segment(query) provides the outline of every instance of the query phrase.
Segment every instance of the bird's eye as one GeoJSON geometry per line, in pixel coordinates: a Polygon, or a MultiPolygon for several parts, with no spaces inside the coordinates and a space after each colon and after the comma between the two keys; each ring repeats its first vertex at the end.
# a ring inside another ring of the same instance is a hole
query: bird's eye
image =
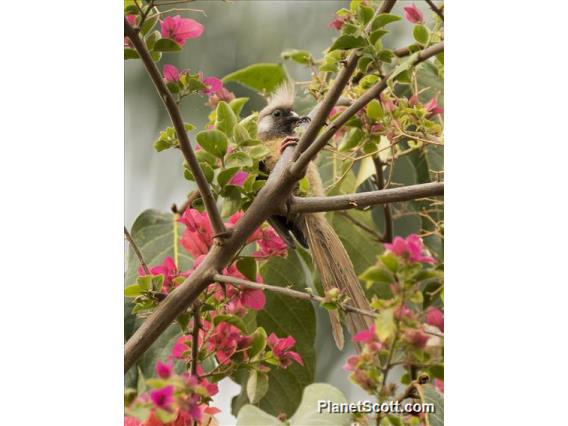
{"type": "Polygon", "coordinates": [[[278,109],[276,110],[271,114],[275,117],[280,117],[282,113],[281,110],[278,109]]]}

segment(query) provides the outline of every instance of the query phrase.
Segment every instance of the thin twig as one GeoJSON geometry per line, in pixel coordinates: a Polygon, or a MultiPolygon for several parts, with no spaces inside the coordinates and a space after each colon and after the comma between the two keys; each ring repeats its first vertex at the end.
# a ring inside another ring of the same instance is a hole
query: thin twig
{"type": "MultiPolygon", "coordinates": [[[[228,283],[253,289],[266,290],[288,296],[294,298],[304,300],[308,300],[320,303],[325,301],[324,298],[310,293],[294,290],[286,287],[264,284],[258,283],[251,281],[223,275],[219,274],[214,274],[213,279],[218,282],[228,283]]],[[[356,313],[374,318],[378,315],[372,311],[368,311],[346,304],[342,304],[341,307],[345,312],[352,313],[356,313]]]]}
{"type": "Polygon", "coordinates": [[[150,275],[151,274],[149,269],[143,257],[141,252],[137,246],[129,232],[126,227],[125,225],[124,228],[124,234],[125,238],[129,243],[130,247],[132,248],[140,263],[146,275],[150,275]]]}
{"type": "MultiPolygon", "coordinates": [[[[382,237],[383,242],[391,243],[393,238],[393,222],[391,208],[389,203],[385,203],[383,206],[383,211],[385,223],[385,231],[382,237]]],[[[386,189],[385,185],[383,169],[383,163],[378,155],[373,158],[376,171],[376,182],[378,190],[382,190],[386,189]]]]}
{"type": "Polygon", "coordinates": [[[197,300],[193,305],[193,321],[194,319],[192,334],[192,345],[191,374],[196,377],[197,374],[198,355],[199,349],[199,340],[200,320],[200,305],[197,300]]]}
{"type": "Polygon", "coordinates": [[[384,242],[382,236],[374,230],[355,218],[354,218],[347,213],[345,212],[339,212],[338,214],[345,218],[358,227],[370,234],[375,239],[380,242],[384,242]]]}
{"type": "MultiPolygon", "coordinates": [[[[391,72],[369,89],[348,107],[344,112],[339,115],[317,139],[310,144],[304,144],[308,147],[301,146],[303,138],[300,141],[295,155],[296,161],[289,166],[289,172],[294,176],[302,176],[307,166],[325,146],[340,128],[351,118],[368,104],[372,100],[377,98],[387,86],[388,81],[392,74],[391,72]]],[[[444,48],[444,41],[420,51],[415,57],[410,65],[414,66],[442,52],[444,48]]],[[[324,104],[327,109],[327,96],[316,116],[324,109],[324,104]]],[[[333,99],[335,103],[339,95],[333,99]]],[[[342,76],[341,72],[338,80],[342,76]]],[[[308,130],[312,127],[311,125],[308,130]]]]}
{"type": "Polygon", "coordinates": [[[207,180],[200,166],[195,154],[184,126],[184,122],[179,109],[171,93],[168,89],[158,69],[144,43],[135,29],[131,26],[126,18],[124,20],[124,28],[125,34],[131,41],[143,62],[147,71],[155,86],[168,112],[180,143],[180,147],[194,177],[209,217],[214,231],[217,236],[224,236],[227,232],[207,180]]]}
{"type": "Polygon", "coordinates": [[[442,21],[444,21],[444,16],[441,10],[436,6],[432,0],[425,0],[426,2],[434,12],[435,13],[439,16],[442,21]]]}

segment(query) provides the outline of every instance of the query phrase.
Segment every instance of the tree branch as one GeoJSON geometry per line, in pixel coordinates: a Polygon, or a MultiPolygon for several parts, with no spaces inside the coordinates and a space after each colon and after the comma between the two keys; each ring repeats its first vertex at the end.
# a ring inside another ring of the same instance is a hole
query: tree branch
{"type": "Polygon", "coordinates": [[[144,43],[140,37],[138,31],[133,28],[125,17],[124,20],[124,32],[133,44],[141,59],[168,112],[180,143],[180,147],[185,158],[194,177],[206,209],[211,221],[213,229],[216,235],[222,236],[227,232],[206,178],[199,164],[192,147],[186,131],[181,113],[173,97],[167,87],[158,69],[144,43]]]}
{"type": "MultiPolygon", "coordinates": [[[[301,175],[309,163],[328,142],[341,127],[345,123],[358,112],[362,109],[372,100],[377,98],[387,86],[387,83],[392,74],[391,72],[380,81],[369,89],[362,95],[349,107],[333,121],[323,134],[322,134],[302,152],[294,163],[290,167],[290,173],[295,176],[301,175]]],[[[419,51],[412,61],[411,66],[415,66],[420,63],[442,52],[444,48],[444,42],[442,42],[419,51]]],[[[301,151],[298,148],[297,152],[301,151]]]]}
{"type": "MultiPolygon", "coordinates": [[[[203,290],[212,282],[213,276],[224,268],[232,261],[234,256],[246,242],[247,238],[270,216],[280,213],[285,207],[285,201],[293,191],[301,175],[292,175],[288,166],[292,163],[293,149],[290,145],[283,152],[264,185],[259,192],[245,213],[237,223],[223,243],[214,245],[204,259],[188,278],[168,295],[136,331],[126,344],[125,349],[124,367],[126,372],[135,362],[151,345],[178,315],[194,302],[203,290]]],[[[310,146],[318,133],[312,129],[309,139],[305,133],[302,139],[306,146],[310,146]]],[[[147,69],[149,73],[154,72],[153,81],[157,73],[158,81],[164,86],[155,64],[150,62],[147,69]]],[[[396,2],[392,0],[386,0],[379,10],[389,11],[396,2]]],[[[318,131],[326,118],[327,113],[321,123],[316,123],[315,118],[310,125],[318,125],[318,131]]],[[[135,39],[142,43],[134,33],[135,39]]],[[[166,91],[164,99],[170,94],[166,91]]]]}
{"type": "MultiPolygon", "coordinates": [[[[229,276],[218,274],[214,274],[213,279],[218,282],[228,283],[253,289],[266,290],[288,296],[293,298],[312,301],[320,303],[325,301],[325,298],[309,293],[299,291],[285,287],[258,283],[251,281],[229,276]]],[[[378,317],[375,312],[363,310],[347,304],[342,304],[341,306],[344,311],[350,313],[356,313],[371,317],[378,317]]]]}
{"type": "Polygon", "coordinates": [[[291,214],[322,212],[360,208],[374,205],[381,204],[412,200],[426,197],[443,195],[444,189],[444,182],[433,182],[402,187],[344,195],[323,197],[299,197],[293,196],[287,211],[291,214]]]}
{"type": "Polygon", "coordinates": [[[436,6],[432,0],[425,0],[426,2],[434,12],[435,13],[439,16],[442,21],[444,21],[444,16],[441,10],[436,6]]]}
{"type": "Polygon", "coordinates": [[[125,225],[124,227],[124,234],[125,238],[129,243],[130,247],[132,248],[140,263],[146,275],[150,275],[151,274],[149,269],[140,251],[126,227],[125,225]]]}
{"type": "MultiPolygon", "coordinates": [[[[382,238],[383,242],[391,243],[393,238],[393,222],[391,209],[390,204],[386,203],[383,205],[383,209],[385,224],[385,231],[382,238]]],[[[378,154],[373,159],[376,171],[376,182],[378,190],[385,190],[385,184],[383,170],[383,164],[378,154]]]]}
{"type": "Polygon", "coordinates": [[[194,319],[192,334],[192,345],[191,350],[192,354],[191,365],[191,374],[196,377],[197,373],[198,358],[199,348],[199,341],[200,319],[200,304],[196,301],[193,306],[193,321],[194,319]]]}
{"type": "MultiPolygon", "coordinates": [[[[297,162],[303,152],[309,148],[319,132],[326,122],[330,112],[339,99],[343,90],[347,84],[357,65],[360,54],[360,50],[354,50],[350,55],[341,71],[338,74],[333,86],[326,95],[322,103],[318,106],[314,116],[310,124],[302,136],[294,153],[293,161],[297,162]]],[[[397,0],[386,0],[376,9],[375,16],[382,13],[388,13],[394,6],[397,0]]],[[[291,168],[292,175],[302,177],[303,171],[309,162],[301,166],[291,168]]],[[[367,32],[372,28],[372,19],[364,30],[367,32]]]]}

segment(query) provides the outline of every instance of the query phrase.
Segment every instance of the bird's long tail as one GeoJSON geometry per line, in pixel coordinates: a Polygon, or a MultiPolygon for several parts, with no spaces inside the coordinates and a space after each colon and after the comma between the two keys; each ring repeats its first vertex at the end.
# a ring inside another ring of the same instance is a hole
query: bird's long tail
{"type": "MultiPolygon", "coordinates": [[[[351,261],[340,239],[322,213],[305,214],[300,217],[299,224],[302,230],[307,237],[310,251],[321,277],[322,284],[325,291],[336,287],[349,297],[348,303],[358,308],[370,311],[369,303],[364,293],[351,261]]],[[[373,322],[372,318],[354,313],[348,313],[345,318],[349,332],[353,335],[361,330],[369,328],[373,322]]],[[[344,343],[344,336],[338,312],[330,310],[330,317],[333,336],[338,348],[342,350],[344,343]]]]}

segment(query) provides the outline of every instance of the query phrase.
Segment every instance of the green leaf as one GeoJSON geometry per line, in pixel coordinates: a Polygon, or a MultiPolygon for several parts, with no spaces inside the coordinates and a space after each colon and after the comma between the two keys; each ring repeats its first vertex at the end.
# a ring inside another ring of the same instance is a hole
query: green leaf
{"type": "Polygon", "coordinates": [[[376,99],[373,99],[367,106],[367,116],[371,119],[375,121],[379,120],[384,116],[384,112],[380,102],[376,99]]]}
{"type": "Polygon", "coordinates": [[[257,123],[258,113],[254,113],[241,120],[239,124],[241,124],[247,131],[252,138],[256,138],[257,134],[257,123]]]}
{"type": "Polygon", "coordinates": [[[264,93],[269,93],[273,92],[288,79],[287,73],[285,69],[281,64],[267,63],[262,63],[258,64],[255,64],[234,72],[222,78],[224,82],[237,82],[254,90],[264,93]]]}
{"type": "Polygon", "coordinates": [[[330,48],[329,52],[336,50],[345,50],[362,47],[366,45],[366,40],[362,37],[358,37],[350,35],[342,35],[336,39],[330,48]]]}
{"type": "Polygon", "coordinates": [[[127,297],[135,297],[142,294],[144,290],[137,284],[132,284],[124,289],[124,295],[127,297]]]}
{"type": "Polygon", "coordinates": [[[390,31],[384,30],[375,30],[370,34],[369,39],[371,43],[371,44],[375,45],[375,43],[379,40],[390,31]]]}
{"type": "Polygon", "coordinates": [[[154,14],[154,15],[147,18],[142,26],[141,25],[140,31],[142,35],[146,35],[148,32],[152,30],[155,25],[158,21],[159,16],[158,14],[154,14]]]}
{"type": "Polygon", "coordinates": [[[248,258],[243,258],[238,260],[236,264],[238,270],[247,278],[252,281],[257,281],[257,263],[255,259],[250,257],[246,257],[248,258]]]}
{"type": "Polygon", "coordinates": [[[268,375],[264,373],[260,372],[256,370],[251,370],[247,383],[246,390],[249,401],[253,404],[258,403],[266,394],[268,390],[269,386],[269,382],[268,375]]]}
{"type": "Polygon", "coordinates": [[[251,138],[248,132],[244,126],[238,123],[234,125],[233,130],[233,138],[234,142],[238,145],[240,145],[244,144],[251,139],[251,138]]]}
{"type": "Polygon", "coordinates": [[[179,45],[177,43],[170,39],[165,38],[161,38],[155,42],[153,50],[157,52],[174,52],[179,51],[183,48],[179,45]]]}
{"type": "Polygon", "coordinates": [[[413,31],[413,35],[416,41],[422,45],[427,45],[428,43],[429,37],[429,33],[428,29],[423,25],[419,24],[415,26],[413,31]]]}
{"type": "MultiPolygon", "coordinates": [[[[314,347],[316,326],[314,308],[310,302],[291,298],[277,293],[265,292],[266,302],[265,308],[257,313],[257,325],[264,328],[267,334],[275,333],[279,337],[292,335],[296,340],[296,344],[293,350],[299,353],[304,362],[304,368],[294,362],[286,369],[272,369],[269,374],[270,387],[266,395],[259,403],[260,408],[271,414],[277,415],[283,412],[290,417],[299,405],[303,389],[313,382],[315,370],[315,358],[314,347]]],[[[289,250],[287,258],[277,257],[271,258],[262,265],[260,272],[265,282],[275,284],[287,286],[303,292],[309,284],[310,278],[305,271],[305,266],[296,251],[289,250]]],[[[233,400],[233,413],[237,413],[243,402],[243,397],[233,400]]],[[[241,384],[245,385],[244,378],[241,384]]],[[[239,424],[249,424],[243,422],[239,424]]]]}
{"type": "Polygon", "coordinates": [[[240,409],[237,419],[236,426],[285,426],[285,424],[275,417],[265,412],[256,406],[247,404],[240,409]]]}
{"type": "Polygon", "coordinates": [[[400,264],[397,256],[393,253],[389,251],[384,252],[380,257],[381,262],[392,272],[395,273],[398,271],[400,264]]]}
{"type": "Polygon", "coordinates": [[[217,106],[216,113],[216,118],[215,127],[224,133],[228,136],[232,136],[233,128],[237,122],[237,118],[232,108],[225,101],[220,101],[217,106]]]}
{"type": "Polygon", "coordinates": [[[366,270],[360,277],[363,280],[371,282],[390,284],[394,283],[394,278],[392,274],[387,270],[379,266],[372,266],[366,270]]]}
{"type": "Polygon", "coordinates": [[[281,53],[281,57],[286,60],[286,59],[290,59],[300,64],[309,65],[312,61],[312,56],[310,52],[305,50],[289,49],[281,53]]]}
{"type": "Polygon", "coordinates": [[[351,425],[351,415],[348,413],[330,413],[323,409],[321,414],[318,409],[319,401],[330,401],[331,403],[344,404],[348,402],[343,393],[338,389],[328,384],[320,383],[315,383],[306,387],[304,390],[301,403],[297,410],[290,420],[290,426],[305,426],[309,425],[330,426],[347,426],[351,425]]]}
{"type": "Polygon", "coordinates": [[[430,426],[444,426],[444,400],[442,395],[431,385],[423,385],[422,388],[423,393],[425,402],[434,404],[434,412],[427,414],[429,420],[430,426]]]}
{"type": "Polygon", "coordinates": [[[253,161],[251,157],[247,153],[240,151],[236,151],[227,155],[225,159],[225,166],[229,168],[230,167],[237,167],[241,169],[253,166],[253,161]]]}
{"type": "Polygon", "coordinates": [[[350,132],[349,136],[345,142],[339,147],[339,151],[341,152],[348,151],[359,145],[364,135],[363,131],[358,128],[356,128],[350,132]]]}
{"type": "Polygon", "coordinates": [[[228,140],[224,133],[218,130],[205,130],[207,131],[202,131],[197,134],[196,137],[197,142],[203,149],[221,159],[225,154],[227,150],[228,144],[228,140]]]}
{"type": "Polygon", "coordinates": [[[384,14],[379,14],[373,21],[372,25],[372,29],[375,30],[379,29],[386,25],[390,23],[395,22],[401,19],[402,18],[396,15],[383,13],[384,14]]]}
{"type": "Polygon", "coordinates": [[[172,147],[172,144],[168,141],[163,139],[159,139],[154,142],[154,149],[158,152],[168,149],[172,147]]]}
{"type": "Polygon", "coordinates": [[[223,170],[218,174],[217,179],[218,184],[222,187],[224,187],[231,178],[239,169],[238,167],[231,167],[233,168],[228,168],[224,170],[223,170]]]}
{"type": "Polygon", "coordinates": [[[241,206],[241,197],[240,190],[233,186],[227,186],[225,189],[224,200],[222,209],[221,214],[223,217],[227,217],[231,215],[240,210],[241,206]]]}
{"type": "Polygon", "coordinates": [[[236,116],[239,117],[242,110],[245,104],[248,102],[249,98],[247,97],[241,97],[239,98],[233,99],[229,104],[233,110],[236,116]]]}
{"type": "Polygon", "coordinates": [[[213,321],[215,326],[216,326],[223,322],[233,325],[240,329],[242,331],[246,333],[247,332],[247,328],[245,322],[240,318],[236,316],[230,315],[216,315],[213,321]]]}
{"type": "Polygon", "coordinates": [[[137,54],[136,50],[129,48],[125,48],[124,51],[124,58],[125,60],[132,59],[138,59],[139,57],[138,52],[137,54]]]}
{"type": "Polygon", "coordinates": [[[394,319],[394,308],[390,308],[384,310],[379,313],[375,321],[376,329],[376,333],[380,340],[385,341],[391,337],[394,333],[396,329],[396,325],[394,319]]]}
{"type": "Polygon", "coordinates": [[[264,350],[266,346],[267,338],[266,331],[262,327],[258,327],[252,335],[253,339],[251,346],[248,350],[248,354],[251,359],[264,350]]]}
{"type": "Polygon", "coordinates": [[[264,159],[264,157],[270,153],[269,149],[266,146],[262,145],[256,145],[251,147],[248,151],[249,155],[254,159],[256,160],[260,160],[264,159]]]}

